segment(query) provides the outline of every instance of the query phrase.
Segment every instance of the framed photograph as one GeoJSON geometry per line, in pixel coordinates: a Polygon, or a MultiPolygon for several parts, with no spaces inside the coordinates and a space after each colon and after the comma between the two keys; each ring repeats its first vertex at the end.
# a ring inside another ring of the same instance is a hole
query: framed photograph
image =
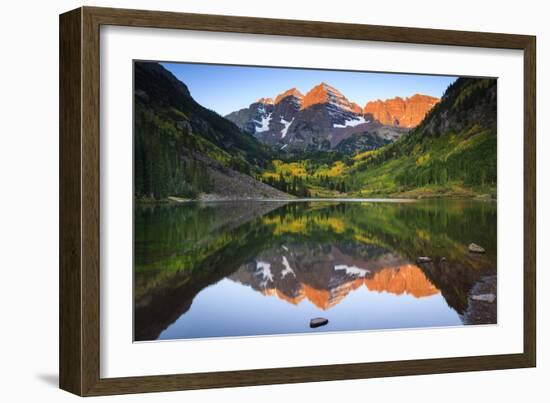
{"type": "Polygon", "coordinates": [[[535,282],[535,165],[535,36],[83,7],[60,15],[60,388],[82,396],[532,367],[536,363],[535,282]]]}

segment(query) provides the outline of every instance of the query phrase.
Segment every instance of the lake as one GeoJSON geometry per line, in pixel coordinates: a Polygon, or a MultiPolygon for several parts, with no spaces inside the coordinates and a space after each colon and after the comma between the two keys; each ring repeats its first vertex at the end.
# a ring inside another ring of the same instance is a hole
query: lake
{"type": "Polygon", "coordinates": [[[134,337],[135,341],[394,329],[492,324],[497,322],[496,282],[497,210],[495,201],[447,200],[408,201],[245,201],[136,206],[134,228],[134,337]],[[310,320],[317,317],[329,319],[325,326],[310,329],[310,320]],[[486,249],[484,254],[470,253],[468,247],[469,243],[475,243],[486,249]],[[419,256],[431,257],[429,262],[417,263],[419,256]]]}

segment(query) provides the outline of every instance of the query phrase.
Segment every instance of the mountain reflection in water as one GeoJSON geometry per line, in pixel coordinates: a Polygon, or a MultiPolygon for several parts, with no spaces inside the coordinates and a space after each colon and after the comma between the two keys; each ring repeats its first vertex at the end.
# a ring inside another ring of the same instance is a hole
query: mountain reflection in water
{"type": "Polygon", "coordinates": [[[496,293],[496,203],[448,200],[406,203],[331,202],[323,201],[299,202],[232,202],[165,206],[137,207],[135,213],[135,341],[145,340],[381,329],[496,323],[496,302],[478,302],[471,296],[479,291],[496,293]],[[330,319],[327,326],[310,330],[308,321],[317,315],[330,319]],[[471,255],[466,248],[471,241],[483,246],[488,253],[481,255],[471,255]],[[415,264],[417,256],[433,257],[432,263],[415,264]]]}
{"type": "Polygon", "coordinates": [[[386,253],[372,260],[352,259],[333,245],[324,254],[322,248],[300,253],[295,249],[291,252],[287,246],[260,255],[254,261],[242,267],[229,278],[260,292],[265,295],[272,295],[295,305],[306,299],[320,309],[326,310],[337,304],[352,291],[364,286],[370,291],[389,292],[396,295],[407,294],[417,297],[434,295],[439,291],[427,278],[419,267],[405,261],[396,254],[386,253]]]}

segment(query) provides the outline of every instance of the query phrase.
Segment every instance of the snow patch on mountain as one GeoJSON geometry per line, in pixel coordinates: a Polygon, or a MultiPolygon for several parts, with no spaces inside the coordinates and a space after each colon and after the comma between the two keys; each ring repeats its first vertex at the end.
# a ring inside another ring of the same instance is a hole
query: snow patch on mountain
{"type": "Polygon", "coordinates": [[[281,131],[281,138],[285,138],[287,134],[288,130],[290,126],[294,120],[294,118],[293,118],[289,121],[287,121],[281,117],[280,122],[281,123],[285,126],[284,127],[281,131]]]}
{"type": "Polygon", "coordinates": [[[266,262],[258,261],[256,264],[256,270],[255,275],[262,278],[261,286],[264,287],[266,286],[268,282],[273,282],[273,275],[271,271],[271,264],[266,262]]]}
{"type": "Polygon", "coordinates": [[[371,270],[361,268],[356,266],[340,265],[335,265],[333,270],[340,271],[345,271],[346,274],[358,277],[364,277],[371,272],[369,271],[371,270]]]}
{"type": "Polygon", "coordinates": [[[286,277],[288,274],[292,274],[295,278],[296,277],[295,273],[291,267],[286,257],[287,256],[283,256],[282,261],[282,263],[285,268],[281,273],[281,277],[282,279],[286,277]]]}
{"type": "Polygon", "coordinates": [[[336,128],[354,127],[365,123],[370,123],[370,120],[365,120],[364,116],[361,116],[347,120],[345,120],[344,124],[334,124],[333,127],[336,128]]]}
{"type": "Polygon", "coordinates": [[[255,120],[255,124],[256,123],[260,125],[259,127],[257,126],[256,128],[256,132],[264,132],[269,130],[269,125],[272,118],[272,112],[262,117],[261,121],[255,120]]]}

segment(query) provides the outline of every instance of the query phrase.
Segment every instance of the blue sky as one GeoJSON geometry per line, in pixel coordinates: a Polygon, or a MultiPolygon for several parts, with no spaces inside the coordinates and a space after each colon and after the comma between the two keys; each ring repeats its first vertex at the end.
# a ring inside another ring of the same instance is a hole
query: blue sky
{"type": "Polygon", "coordinates": [[[257,99],[263,97],[273,97],[295,86],[304,94],[321,82],[325,82],[341,91],[349,100],[357,103],[362,107],[371,100],[392,98],[396,96],[407,97],[417,93],[439,97],[443,94],[445,89],[458,77],[402,74],[375,73],[281,68],[179,63],[161,63],[164,67],[171,71],[178,79],[187,85],[194,99],[202,105],[223,115],[245,107],[257,99]]]}

